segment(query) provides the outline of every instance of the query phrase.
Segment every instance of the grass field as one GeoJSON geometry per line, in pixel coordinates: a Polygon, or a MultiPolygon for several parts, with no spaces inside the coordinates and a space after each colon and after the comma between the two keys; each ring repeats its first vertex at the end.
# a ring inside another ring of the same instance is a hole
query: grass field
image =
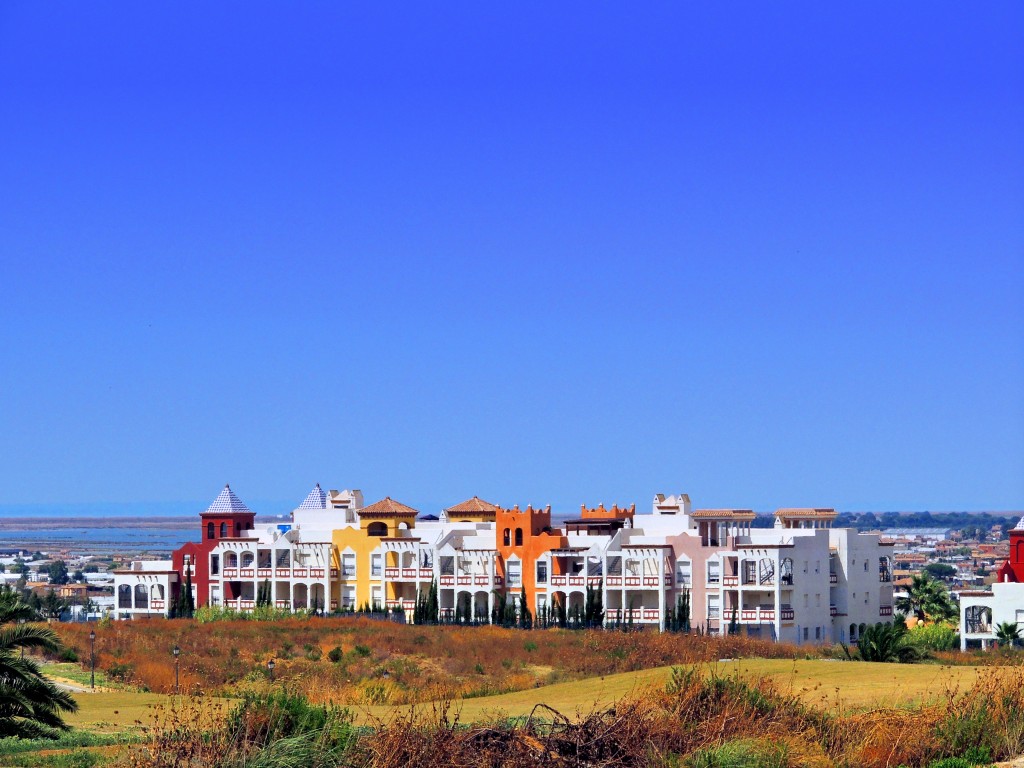
{"type": "MultiPolygon", "coordinates": [[[[936,700],[952,689],[964,690],[973,683],[980,668],[930,665],[907,665],[816,660],[744,659],[731,662],[720,662],[709,666],[722,675],[734,674],[746,678],[766,677],[772,680],[782,692],[798,694],[807,704],[827,709],[859,710],[892,707],[905,707],[936,700]]],[[[669,679],[671,666],[611,675],[501,695],[466,699],[457,703],[462,721],[475,721],[493,715],[520,716],[528,714],[536,704],[543,703],[569,715],[612,704],[628,695],[642,695],[645,689],[662,688],[669,679]]],[[[356,709],[361,720],[369,717],[386,719],[395,711],[406,711],[407,707],[370,706],[356,709]]]]}
{"type": "MultiPolygon", "coordinates": [[[[980,668],[931,665],[906,665],[816,660],[744,659],[709,665],[723,675],[734,674],[748,678],[767,676],[784,692],[798,694],[810,705],[831,709],[853,710],[912,705],[937,699],[950,689],[964,689],[973,683],[980,668]]],[[[500,695],[465,699],[455,704],[463,721],[481,720],[493,715],[519,716],[528,714],[536,704],[543,703],[569,715],[614,703],[629,695],[642,695],[645,689],[663,687],[671,674],[671,666],[609,675],[500,695]]],[[[174,696],[119,690],[75,694],[81,709],[68,719],[73,726],[104,733],[117,732],[152,723],[155,705],[172,703],[174,696]]],[[[353,707],[357,720],[386,719],[408,707],[375,706],[353,707]]]]}

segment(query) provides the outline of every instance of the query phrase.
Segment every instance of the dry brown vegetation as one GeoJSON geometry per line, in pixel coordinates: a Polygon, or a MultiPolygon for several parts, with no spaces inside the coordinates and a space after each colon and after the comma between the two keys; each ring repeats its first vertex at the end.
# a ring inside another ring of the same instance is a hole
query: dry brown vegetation
{"type": "Polygon", "coordinates": [[[913,710],[883,710],[847,715],[808,708],[794,697],[781,692],[768,680],[748,681],[717,675],[706,669],[677,670],[667,688],[573,720],[540,705],[529,718],[463,725],[454,709],[444,705],[421,709],[363,731],[354,730],[343,712],[325,710],[314,728],[304,728],[293,707],[280,698],[241,709],[223,728],[209,730],[210,719],[192,705],[172,713],[163,727],[155,728],[145,749],[134,751],[129,761],[140,768],[179,766],[303,765],[384,768],[415,766],[609,766],[718,765],[714,760],[700,759],[733,750],[753,757],[736,765],[807,766],[925,766],[936,758],[962,755],[967,749],[984,749],[994,759],[1011,758],[1024,752],[1024,670],[1018,667],[988,669],[975,686],[965,692],[949,691],[949,701],[913,710]]]}
{"type": "MultiPolygon", "coordinates": [[[[189,620],[115,622],[97,631],[96,648],[97,667],[111,676],[155,692],[170,692],[174,686],[173,646],[180,646],[180,682],[182,691],[210,694],[245,690],[266,680],[266,661],[276,659],[275,677],[286,684],[298,686],[312,701],[345,704],[403,704],[480,696],[528,689],[550,683],[676,664],[689,664],[729,657],[793,658],[806,656],[809,650],[741,637],[713,638],[672,633],[551,630],[520,631],[495,627],[413,626],[356,618],[296,618],[270,622],[222,621],[200,624],[189,620]]],[[[65,643],[77,650],[83,667],[88,667],[88,626],[56,625],[65,643]]]]}

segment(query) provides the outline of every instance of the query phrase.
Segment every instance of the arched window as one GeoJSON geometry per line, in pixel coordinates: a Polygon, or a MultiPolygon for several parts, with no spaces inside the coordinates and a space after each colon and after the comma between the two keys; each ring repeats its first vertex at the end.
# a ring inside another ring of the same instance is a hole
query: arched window
{"type": "Polygon", "coordinates": [[[227,537],[227,523],[223,521],[220,525],[220,534],[221,538],[227,537]]]}
{"type": "Polygon", "coordinates": [[[241,557],[241,567],[245,568],[252,567],[255,558],[253,552],[244,552],[241,557]]]}
{"type": "Polygon", "coordinates": [[[510,528],[505,528],[503,532],[503,545],[507,547],[511,545],[510,528]]]}
{"type": "Polygon", "coordinates": [[[522,528],[515,528],[515,546],[523,546],[523,533],[522,528]]]}
{"type": "Polygon", "coordinates": [[[145,585],[140,584],[135,586],[135,608],[148,608],[149,606],[148,591],[145,585]]]}
{"type": "Polygon", "coordinates": [[[215,526],[213,522],[209,522],[207,525],[207,539],[214,539],[215,535],[215,526]]]}
{"type": "Polygon", "coordinates": [[[386,536],[388,532],[387,525],[382,522],[373,522],[368,525],[367,530],[367,536],[382,537],[386,536]]]}
{"type": "Polygon", "coordinates": [[[118,587],[118,608],[131,609],[132,607],[132,588],[128,585],[123,584],[118,587]]]}
{"type": "Polygon", "coordinates": [[[856,634],[857,626],[855,623],[851,623],[850,628],[849,640],[852,642],[856,639],[856,634]]]}

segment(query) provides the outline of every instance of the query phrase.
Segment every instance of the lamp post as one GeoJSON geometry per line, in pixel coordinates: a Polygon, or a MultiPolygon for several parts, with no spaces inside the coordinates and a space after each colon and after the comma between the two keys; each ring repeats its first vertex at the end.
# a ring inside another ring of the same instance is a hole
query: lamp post
{"type": "Polygon", "coordinates": [[[273,658],[267,662],[267,667],[269,675],[270,682],[272,683],[274,679],[274,671],[276,664],[273,658]]]}
{"type": "Polygon", "coordinates": [[[91,675],[91,689],[95,691],[95,659],[94,646],[96,635],[95,631],[91,630],[89,635],[90,643],[90,653],[91,675]]]}
{"type": "Polygon", "coordinates": [[[175,694],[179,694],[179,660],[180,650],[179,646],[175,645],[172,650],[175,664],[175,694]]]}

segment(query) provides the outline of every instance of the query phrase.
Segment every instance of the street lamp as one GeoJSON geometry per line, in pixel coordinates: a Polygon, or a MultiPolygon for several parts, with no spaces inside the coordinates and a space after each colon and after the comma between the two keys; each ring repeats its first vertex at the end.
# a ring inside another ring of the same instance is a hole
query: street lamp
{"type": "Polygon", "coordinates": [[[89,635],[90,643],[91,680],[91,689],[95,691],[95,661],[94,646],[96,635],[95,631],[91,630],[89,635]]]}
{"type": "Polygon", "coordinates": [[[180,650],[179,646],[175,645],[172,650],[175,664],[175,694],[179,694],[179,660],[180,650]]]}
{"type": "Polygon", "coordinates": [[[267,666],[269,674],[270,681],[273,682],[274,678],[274,670],[276,665],[275,661],[272,659],[267,662],[267,666]]]}

